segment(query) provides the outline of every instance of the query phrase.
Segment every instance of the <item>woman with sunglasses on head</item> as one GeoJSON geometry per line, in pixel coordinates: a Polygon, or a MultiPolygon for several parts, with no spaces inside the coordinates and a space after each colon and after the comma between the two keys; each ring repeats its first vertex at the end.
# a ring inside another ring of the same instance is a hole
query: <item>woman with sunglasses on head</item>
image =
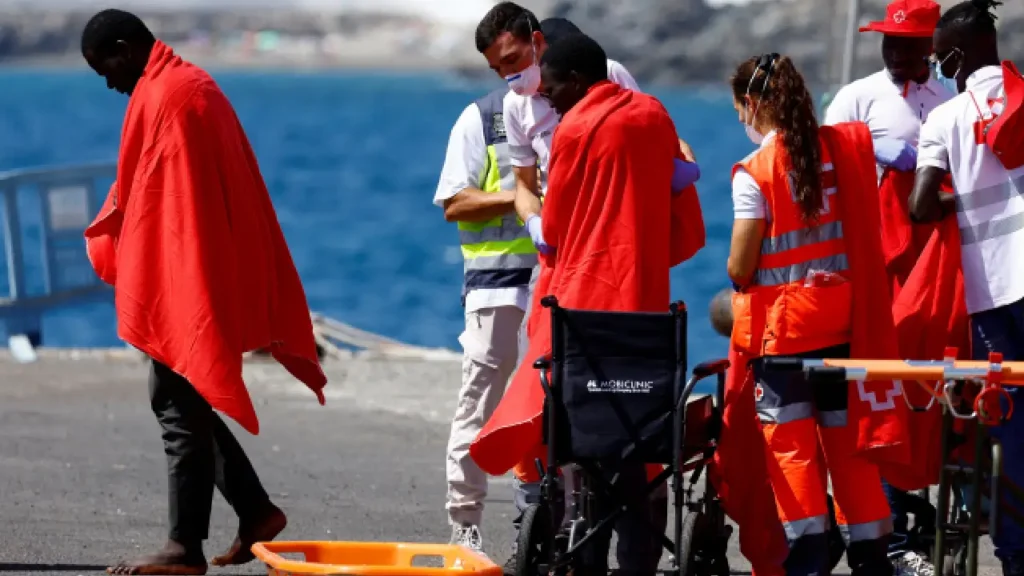
{"type": "Polygon", "coordinates": [[[891,304],[879,234],[877,188],[871,134],[862,122],[820,128],[805,82],[790,59],[771,53],[742,62],[730,81],[739,120],[758,149],[733,168],[734,225],[727,270],[734,284],[732,347],[753,380],[754,400],[771,457],[766,467],[790,551],[784,567],[788,575],[829,574],[827,480],[831,474],[837,521],[847,543],[847,557],[854,576],[893,574],[886,547],[893,527],[876,460],[910,460],[905,441],[905,407],[892,401],[899,391],[898,383],[811,382],[802,371],[774,371],[767,356],[812,358],[895,358],[896,350],[891,304]]]}

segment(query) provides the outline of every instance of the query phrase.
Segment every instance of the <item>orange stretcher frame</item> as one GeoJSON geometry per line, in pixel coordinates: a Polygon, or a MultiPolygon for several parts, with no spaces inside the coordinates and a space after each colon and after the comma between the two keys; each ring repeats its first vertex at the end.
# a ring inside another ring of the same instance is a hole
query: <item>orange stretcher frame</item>
{"type": "MultiPolygon", "coordinates": [[[[851,380],[885,380],[889,379],[926,381],[933,380],[985,380],[990,373],[996,372],[1002,375],[1002,383],[1018,386],[1024,386],[1024,362],[1000,362],[997,367],[987,361],[956,361],[872,360],[838,359],[827,359],[819,361],[823,366],[846,368],[851,380]]],[[[814,361],[804,360],[804,366],[810,368],[814,366],[814,361]]]]}
{"type": "Polygon", "coordinates": [[[268,576],[313,576],[342,574],[356,576],[502,576],[502,568],[483,556],[461,546],[413,543],[319,541],[258,542],[250,548],[254,555],[267,566],[268,576]],[[443,567],[415,566],[416,558],[432,558],[443,559],[443,567]],[[282,554],[302,554],[305,561],[286,559],[282,554]]]}
{"type": "MultiPolygon", "coordinates": [[[[939,567],[945,566],[947,539],[953,535],[966,535],[966,554],[954,561],[961,563],[966,576],[977,576],[980,529],[982,482],[980,456],[987,434],[983,433],[984,427],[999,425],[1013,415],[1013,400],[1003,386],[1024,387],[1024,362],[1003,362],[1002,354],[990,353],[988,361],[958,361],[956,348],[947,348],[944,360],[915,361],[911,360],[815,359],[771,357],[765,367],[770,370],[790,371],[797,370],[805,372],[810,379],[833,381],[917,381],[934,399],[925,407],[910,407],[915,410],[930,410],[937,401],[943,411],[942,454],[948,454],[953,418],[978,421],[975,437],[975,452],[977,460],[970,470],[973,497],[970,506],[970,517],[966,526],[949,520],[949,499],[952,486],[950,474],[958,468],[944,463],[940,477],[933,565],[939,567]],[[964,404],[964,397],[952,392],[957,382],[971,382],[979,385],[973,412],[968,414],[958,411],[958,405],[964,404]]],[[[1002,456],[998,442],[992,445],[992,487],[990,529],[999,524],[999,480],[1002,456]]],[[[911,405],[904,388],[903,397],[911,405]]]]}

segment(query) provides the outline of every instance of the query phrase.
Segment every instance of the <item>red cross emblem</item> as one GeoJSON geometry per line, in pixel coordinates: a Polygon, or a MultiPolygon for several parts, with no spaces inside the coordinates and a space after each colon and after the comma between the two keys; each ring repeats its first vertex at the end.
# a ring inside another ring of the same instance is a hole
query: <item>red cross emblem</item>
{"type": "Polygon", "coordinates": [[[893,21],[897,24],[902,24],[906,20],[906,16],[904,10],[898,10],[893,16],[893,21]]]}
{"type": "Polygon", "coordinates": [[[974,123],[973,127],[975,135],[976,144],[980,145],[985,144],[985,137],[990,126],[1002,111],[1004,103],[1004,98],[1000,97],[995,99],[989,98],[987,102],[990,112],[988,117],[982,117],[974,123]]]}
{"type": "Polygon", "coordinates": [[[883,380],[879,381],[857,382],[859,398],[870,405],[872,411],[882,411],[895,409],[895,398],[903,393],[902,382],[899,380],[883,380]]]}
{"type": "Polygon", "coordinates": [[[764,396],[764,392],[763,388],[760,384],[756,384],[754,390],[755,401],[760,402],[764,396]]]}

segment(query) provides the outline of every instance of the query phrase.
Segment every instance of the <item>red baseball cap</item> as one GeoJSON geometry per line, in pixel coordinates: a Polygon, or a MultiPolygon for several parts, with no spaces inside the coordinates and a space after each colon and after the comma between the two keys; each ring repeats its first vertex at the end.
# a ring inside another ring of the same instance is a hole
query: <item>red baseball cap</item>
{"type": "Polygon", "coordinates": [[[941,14],[940,5],[930,0],[895,0],[887,6],[886,20],[873,22],[859,29],[862,32],[880,32],[887,35],[907,37],[932,37],[941,14]]]}

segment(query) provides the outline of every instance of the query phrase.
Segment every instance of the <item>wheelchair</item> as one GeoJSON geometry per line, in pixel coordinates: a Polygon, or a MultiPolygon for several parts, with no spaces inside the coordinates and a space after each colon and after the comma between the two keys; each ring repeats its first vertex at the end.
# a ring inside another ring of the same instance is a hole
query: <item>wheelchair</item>
{"type": "Polygon", "coordinates": [[[535,362],[545,394],[543,435],[547,453],[547,467],[536,461],[542,477],[539,500],[530,504],[523,514],[517,543],[516,576],[590,575],[582,560],[584,546],[598,535],[607,536],[615,521],[632,506],[648,503],[651,495],[670,480],[674,509],[674,538],[670,540],[652,516],[649,523],[662,542],[651,542],[651,553],[657,545],[669,550],[674,573],[680,576],[724,576],[730,574],[726,551],[732,532],[706,470],[713,457],[721,425],[727,359],[697,365],[687,381],[687,313],[683,302],[672,303],[667,313],[602,312],[561,308],[553,295],[541,300],[552,316],[552,353],[535,362]],[[623,496],[618,467],[662,464],[666,467],[652,479],[648,475],[645,498],[623,496]],[[713,376],[718,380],[714,395],[693,395],[697,383],[713,376]],[[597,509],[610,511],[601,516],[597,509]]]}

